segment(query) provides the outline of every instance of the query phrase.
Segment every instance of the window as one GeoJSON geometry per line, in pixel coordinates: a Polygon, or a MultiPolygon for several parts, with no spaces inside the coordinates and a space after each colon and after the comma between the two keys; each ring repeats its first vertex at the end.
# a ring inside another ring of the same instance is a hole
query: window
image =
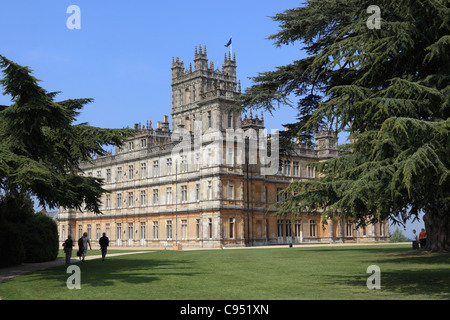
{"type": "Polygon", "coordinates": [[[294,230],[294,236],[296,237],[300,237],[301,229],[301,220],[297,220],[295,221],[294,230]]]}
{"type": "Polygon", "coordinates": [[[66,239],[65,232],[65,227],[63,224],[61,227],[61,237],[60,239],[64,240],[66,239]]]}
{"type": "Polygon", "coordinates": [[[315,220],[310,220],[310,235],[311,237],[315,237],[316,235],[316,224],[315,220]]]}
{"type": "Polygon", "coordinates": [[[187,185],[183,185],[185,186],[181,186],[181,202],[187,202],[187,185]]]}
{"type": "Polygon", "coordinates": [[[285,220],[286,228],[286,237],[290,237],[292,236],[291,233],[292,228],[291,227],[291,220],[285,220]]]}
{"type": "Polygon", "coordinates": [[[208,128],[211,128],[212,126],[212,124],[211,111],[208,111],[208,128]]]}
{"type": "Polygon", "coordinates": [[[133,178],[134,180],[134,167],[133,165],[129,165],[128,168],[128,179],[132,180],[133,178]]]}
{"type": "Polygon", "coordinates": [[[347,221],[346,226],[346,236],[351,237],[352,235],[352,221],[347,221]]]}
{"type": "Polygon", "coordinates": [[[106,195],[105,207],[106,209],[110,209],[111,207],[111,197],[110,195],[106,195]]]}
{"type": "Polygon", "coordinates": [[[118,193],[116,197],[116,206],[117,208],[121,208],[122,206],[122,193],[118,193]]]}
{"type": "Polygon", "coordinates": [[[100,240],[101,234],[100,224],[96,224],[96,238],[94,238],[98,240],[99,238],[100,240]]]}
{"type": "Polygon", "coordinates": [[[142,179],[147,178],[147,168],[146,163],[141,163],[140,168],[140,178],[142,179]]]}
{"type": "Polygon", "coordinates": [[[235,224],[235,220],[234,218],[230,218],[229,223],[229,238],[232,239],[234,238],[235,230],[234,232],[235,224]]]}
{"type": "Polygon", "coordinates": [[[159,222],[157,221],[153,221],[152,232],[153,230],[153,239],[155,240],[159,239],[159,222]]]}
{"type": "Polygon", "coordinates": [[[200,229],[201,231],[200,219],[196,219],[196,239],[199,239],[200,237],[200,229]]]}
{"type": "Polygon", "coordinates": [[[229,200],[235,199],[234,198],[234,185],[232,181],[230,181],[229,184],[228,196],[229,200]]]}
{"type": "Polygon", "coordinates": [[[145,222],[141,222],[140,227],[140,238],[141,240],[145,240],[146,238],[146,224],[145,222]]]}
{"type": "Polygon", "coordinates": [[[200,184],[196,184],[196,188],[195,197],[196,201],[200,201],[200,184]]]}
{"type": "Polygon", "coordinates": [[[181,220],[181,238],[183,239],[187,239],[188,237],[188,227],[187,222],[188,224],[187,220],[181,220]]]}
{"type": "Polygon", "coordinates": [[[213,231],[212,218],[208,218],[208,230],[209,238],[212,239],[213,237],[213,231]]]}
{"type": "Polygon", "coordinates": [[[212,200],[212,181],[208,181],[208,200],[212,200]]]}
{"type": "Polygon", "coordinates": [[[168,239],[172,239],[172,221],[168,220],[170,221],[166,221],[166,238],[168,239]]]}
{"type": "Polygon", "coordinates": [[[134,205],[134,203],[133,192],[129,192],[128,195],[128,205],[129,207],[133,207],[134,205]]]}
{"type": "Polygon", "coordinates": [[[129,240],[133,240],[133,231],[134,231],[133,227],[133,223],[129,223],[128,226],[128,238],[129,240]]]}
{"type": "Polygon", "coordinates": [[[228,128],[232,128],[232,122],[233,118],[232,113],[228,113],[228,128]]]}
{"type": "Polygon", "coordinates": [[[144,206],[147,204],[146,199],[146,191],[144,190],[140,192],[140,203],[143,207],[144,206]]]}
{"type": "Polygon", "coordinates": [[[180,172],[187,172],[188,170],[187,157],[186,155],[182,155],[181,158],[181,165],[180,172]]]}
{"type": "Polygon", "coordinates": [[[83,235],[83,226],[81,225],[79,225],[78,230],[78,238],[81,238],[83,235]]]}
{"type": "Polygon", "coordinates": [[[167,187],[166,190],[166,204],[173,204],[173,198],[172,187],[167,187]]]}
{"type": "Polygon", "coordinates": [[[208,166],[212,166],[213,164],[212,148],[207,148],[207,158],[206,163],[208,166]]]}
{"type": "Polygon", "coordinates": [[[122,167],[118,167],[117,170],[116,181],[121,181],[122,179],[122,167]]]}
{"type": "Polygon", "coordinates": [[[97,178],[101,178],[102,177],[101,172],[101,170],[98,170],[97,173],[97,178]]]}
{"type": "Polygon", "coordinates": [[[283,200],[283,194],[281,193],[283,190],[283,188],[277,188],[277,202],[279,202],[283,200]]]}
{"type": "Polygon", "coordinates": [[[291,174],[291,170],[290,161],[284,161],[283,174],[285,175],[289,175],[291,174]]]}
{"type": "Polygon", "coordinates": [[[293,164],[293,175],[298,177],[299,175],[299,163],[298,161],[294,161],[293,164]]]}
{"type": "Polygon", "coordinates": [[[167,174],[171,174],[172,172],[172,160],[171,158],[167,158],[166,163],[166,168],[167,174]]]}
{"type": "Polygon", "coordinates": [[[309,165],[307,167],[307,177],[312,178],[314,177],[314,167],[313,167],[309,165]]]}
{"type": "Polygon", "coordinates": [[[153,177],[158,177],[160,175],[159,166],[159,162],[160,161],[157,160],[153,161],[153,177]]]}
{"type": "Polygon", "coordinates": [[[147,145],[147,139],[141,139],[141,148],[145,148],[147,145]]]}
{"type": "Polygon", "coordinates": [[[116,238],[117,240],[121,240],[122,238],[122,227],[121,223],[118,223],[116,226],[116,238]]]}
{"type": "Polygon", "coordinates": [[[234,165],[233,156],[234,156],[233,153],[233,148],[228,148],[227,159],[227,165],[234,165]]]}
{"type": "Polygon", "coordinates": [[[277,220],[277,228],[278,226],[277,231],[278,231],[277,236],[279,237],[283,237],[283,220],[277,220]]]}
{"type": "Polygon", "coordinates": [[[87,235],[90,240],[92,238],[91,233],[92,235],[92,228],[91,224],[88,224],[87,227],[87,235]]]}
{"type": "Polygon", "coordinates": [[[130,141],[128,145],[129,149],[130,150],[134,150],[134,142],[132,141],[130,141]]]}
{"type": "Polygon", "coordinates": [[[111,169],[106,169],[106,182],[109,183],[111,182],[111,169]]]}
{"type": "Polygon", "coordinates": [[[105,229],[106,235],[109,239],[111,236],[110,224],[108,222],[105,226],[105,229]]]}
{"type": "Polygon", "coordinates": [[[198,169],[199,171],[201,162],[200,157],[200,152],[196,152],[195,155],[195,165],[197,171],[198,169]]]}
{"type": "Polygon", "coordinates": [[[153,205],[158,205],[159,203],[159,190],[157,189],[153,189],[153,205]]]}

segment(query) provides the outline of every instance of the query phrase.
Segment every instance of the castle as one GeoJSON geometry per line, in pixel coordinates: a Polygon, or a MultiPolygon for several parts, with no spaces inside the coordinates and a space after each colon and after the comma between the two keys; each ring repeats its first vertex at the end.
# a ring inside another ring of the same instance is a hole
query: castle
{"type": "Polygon", "coordinates": [[[104,179],[104,188],[110,192],[103,195],[102,215],[63,208],[59,208],[58,223],[61,242],[70,234],[77,239],[86,231],[94,243],[105,231],[112,246],[197,247],[245,246],[316,242],[380,242],[389,241],[389,231],[387,222],[359,228],[350,220],[329,220],[323,226],[321,216],[304,215],[293,221],[289,215],[283,218],[275,217],[273,204],[279,200],[280,192],[293,181],[317,178],[316,173],[311,163],[322,161],[338,155],[336,138],[331,130],[324,129],[316,134],[316,145],[297,143],[294,156],[285,159],[265,158],[258,157],[264,147],[254,154],[252,145],[274,147],[274,135],[261,135],[265,128],[263,114],[254,116],[251,112],[243,118],[241,114],[230,109],[241,89],[236,77],[236,57],[226,53],[221,70],[208,61],[206,47],[195,47],[194,68],[190,62],[188,69],[178,57],[172,59],[172,131],[168,115],[153,128],[152,122],[134,124],[136,134],[127,140],[121,148],[116,147],[115,153],[81,164],[81,175],[100,177],[104,179]],[[232,132],[232,140],[223,141],[232,132]],[[269,161],[272,170],[265,170],[269,161]]]}

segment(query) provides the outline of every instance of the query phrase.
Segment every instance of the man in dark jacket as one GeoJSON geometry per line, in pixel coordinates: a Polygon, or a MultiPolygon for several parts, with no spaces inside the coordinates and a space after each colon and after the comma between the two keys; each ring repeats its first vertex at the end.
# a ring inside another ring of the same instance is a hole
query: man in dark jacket
{"type": "Polygon", "coordinates": [[[63,244],[65,255],[66,264],[70,264],[73,247],[74,246],[73,241],[71,236],[70,234],[63,244]]]}
{"type": "Polygon", "coordinates": [[[99,240],[99,242],[102,254],[102,261],[105,261],[106,254],[107,252],[107,248],[109,245],[109,240],[107,236],[106,238],[106,233],[103,233],[103,235],[99,240]]]}

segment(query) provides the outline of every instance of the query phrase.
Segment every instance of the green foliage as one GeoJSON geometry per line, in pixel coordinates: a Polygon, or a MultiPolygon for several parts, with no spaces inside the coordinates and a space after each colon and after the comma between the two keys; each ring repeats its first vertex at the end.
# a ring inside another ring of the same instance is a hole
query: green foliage
{"type": "Polygon", "coordinates": [[[404,242],[408,241],[408,240],[404,234],[403,236],[403,234],[399,228],[395,228],[397,229],[391,234],[391,242],[397,243],[398,242],[404,242]]]}
{"type": "Polygon", "coordinates": [[[26,254],[25,261],[33,263],[36,262],[42,262],[55,260],[57,258],[59,249],[59,242],[57,226],[55,221],[43,213],[39,211],[26,221],[25,230],[24,234],[22,234],[22,239],[26,254]]]}
{"type": "Polygon", "coordinates": [[[128,129],[106,129],[94,127],[87,124],[73,124],[83,106],[93,101],[92,99],[71,99],[58,102],[54,99],[57,93],[48,92],[38,85],[38,80],[31,75],[31,70],[0,56],[0,66],[3,70],[4,78],[0,80],[4,93],[11,96],[13,105],[0,107],[0,190],[7,192],[26,191],[36,196],[40,203],[51,208],[64,207],[90,210],[100,214],[100,197],[105,191],[102,187],[102,179],[78,176],[80,161],[89,161],[92,156],[104,156],[106,152],[104,147],[108,145],[121,145],[124,138],[133,132],[128,129]]]}
{"type": "Polygon", "coordinates": [[[22,263],[25,259],[25,248],[24,248],[20,232],[19,232],[14,224],[5,220],[0,218],[0,267],[4,267],[14,265],[18,265],[22,263]]]}
{"type": "Polygon", "coordinates": [[[321,211],[325,220],[329,217],[347,215],[364,224],[387,219],[402,223],[424,211],[433,223],[428,225],[429,245],[437,250],[450,249],[450,225],[438,230],[436,226],[446,224],[444,217],[450,216],[450,136],[449,132],[450,102],[450,37],[450,10],[448,0],[423,0],[379,1],[375,4],[381,8],[381,29],[369,29],[366,22],[370,16],[366,11],[373,2],[360,0],[309,0],[304,6],[277,14],[274,18],[280,25],[280,32],[270,37],[278,46],[301,43],[309,56],[273,71],[263,73],[253,79],[255,84],[244,93],[240,101],[240,108],[263,108],[272,112],[282,100],[293,95],[298,97],[299,122],[290,126],[298,129],[295,136],[303,140],[325,124],[336,129],[336,134],[347,131],[350,135],[350,143],[342,148],[341,157],[318,164],[317,169],[323,176],[320,180],[293,183],[285,192],[296,195],[279,203],[279,214],[321,211]]]}
{"type": "Polygon", "coordinates": [[[4,196],[0,198],[0,250],[3,266],[19,264],[23,262],[39,262],[55,260],[58,254],[59,244],[58,232],[56,222],[42,212],[35,213],[33,207],[33,203],[29,195],[25,193],[18,193],[4,196]]]}

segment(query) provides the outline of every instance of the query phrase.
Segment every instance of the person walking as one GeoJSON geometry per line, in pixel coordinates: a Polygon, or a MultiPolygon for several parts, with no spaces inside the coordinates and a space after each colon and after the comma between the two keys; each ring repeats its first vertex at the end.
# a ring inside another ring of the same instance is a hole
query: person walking
{"type": "Polygon", "coordinates": [[[106,233],[103,233],[103,235],[99,240],[99,242],[102,254],[102,261],[105,261],[106,254],[107,252],[107,248],[109,245],[109,239],[110,238],[106,237],[106,233]]]}
{"type": "Polygon", "coordinates": [[[65,255],[66,264],[70,264],[73,247],[74,246],[73,241],[71,236],[70,234],[63,244],[65,255]]]}
{"type": "Polygon", "coordinates": [[[415,228],[412,232],[413,232],[412,237],[412,246],[414,250],[418,249],[419,248],[418,243],[418,237],[416,233],[416,232],[415,228]]]}
{"type": "Polygon", "coordinates": [[[77,255],[81,261],[81,259],[83,254],[84,249],[83,246],[83,237],[80,237],[78,240],[78,248],[77,255]]]}
{"type": "Polygon", "coordinates": [[[90,250],[92,250],[90,242],[90,239],[89,239],[86,231],[83,235],[82,239],[83,243],[82,260],[82,262],[84,262],[87,251],[87,246],[89,245],[90,250]]]}
{"type": "Polygon", "coordinates": [[[426,245],[426,234],[425,229],[422,228],[420,233],[419,234],[419,241],[421,249],[424,249],[426,245]]]}

